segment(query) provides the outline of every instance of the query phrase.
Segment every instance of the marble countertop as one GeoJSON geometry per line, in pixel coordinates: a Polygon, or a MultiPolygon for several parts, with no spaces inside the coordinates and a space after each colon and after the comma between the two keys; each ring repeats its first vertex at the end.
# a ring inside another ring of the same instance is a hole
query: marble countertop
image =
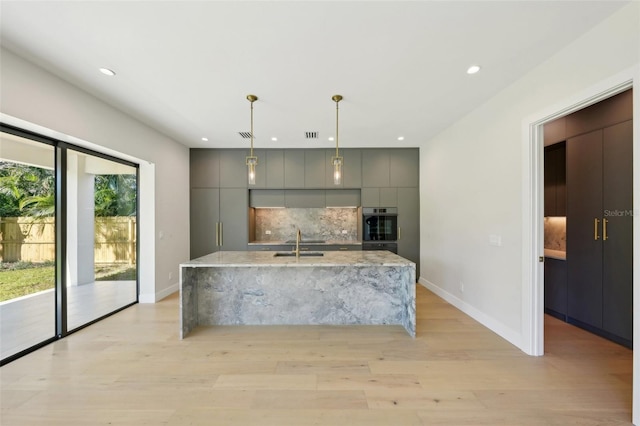
{"type": "Polygon", "coordinates": [[[219,251],[182,263],[180,267],[249,267],[253,266],[288,267],[340,266],[415,266],[415,263],[388,251],[323,251],[323,256],[301,256],[297,258],[293,256],[285,256],[279,257],[275,256],[276,252],[248,251],[219,251]]]}
{"type": "MultiPolygon", "coordinates": [[[[362,241],[354,240],[325,240],[324,242],[304,241],[304,240],[300,242],[300,245],[357,245],[362,245],[362,241]]],[[[258,245],[256,246],[265,245],[295,245],[295,242],[290,242],[290,240],[276,240],[274,241],[254,241],[247,244],[252,245],[258,245]]]]}
{"type": "Polygon", "coordinates": [[[544,257],[560,260],[566,260],[566,251],[554,250],[545,248],[544,251],[544,257]]]}

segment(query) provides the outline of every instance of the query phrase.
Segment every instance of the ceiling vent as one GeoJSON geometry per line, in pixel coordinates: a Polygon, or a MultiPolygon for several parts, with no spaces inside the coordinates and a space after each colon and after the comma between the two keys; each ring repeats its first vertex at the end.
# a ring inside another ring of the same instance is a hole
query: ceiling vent
{"type": "Polygon", "coordinates": [[[238,132],[240,136],[244,139],[250,139],[251,137],[251,132],[249,131],[240,131],[242,132],[238,132]]]}
{"type": "Polygon", "coordinates": [[[308,139],[318,139],[318,132],[316,131],[308,131],[306,132],[305,133],[305,138],[308,139]]]}

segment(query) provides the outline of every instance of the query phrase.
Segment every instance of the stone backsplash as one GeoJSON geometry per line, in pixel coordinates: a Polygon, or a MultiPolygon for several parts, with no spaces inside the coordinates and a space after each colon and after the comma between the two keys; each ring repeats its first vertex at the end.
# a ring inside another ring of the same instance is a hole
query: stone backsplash
{"type": "Polygon", "coordinates": [[[255,241],[278,241],[295,239],[297,229],[301,230],[303,240],[318,239],[336,241],[352,241],[358,239],[358,208],[255,208],[255,241]]]}
{"type": "Polygon", "coordinates": [[[566,217],[544,217],[544,248],[553,250],[566,251],[566,217]]]}

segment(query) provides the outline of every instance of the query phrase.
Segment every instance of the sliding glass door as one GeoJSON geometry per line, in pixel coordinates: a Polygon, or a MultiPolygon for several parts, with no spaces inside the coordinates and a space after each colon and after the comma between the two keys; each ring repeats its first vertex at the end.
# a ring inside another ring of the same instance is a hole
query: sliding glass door
{"type": "Polygon", "coordinates": [[[67,247],[66,262],[68,266],[66,277],[67,311],[67,326],[70,331],[137,301],[136,219],[137,215],[137,168],[90,154],[69,149],[67,153],[66,182],[66,219],[67,247]]]}
{"type": "Polygon", "coordinates": [[[0,366],[26,353],[137,302],[138,289],[137,246],[138,224],[138,168],[135,164],[12,127],[0,124],[0,366]]]}
{"type": "Polygon", "coordinates": [[[55,235],[56,229],[55,212],[55,177],[54,173],[55,153],[53,146],[3,132],[0,135],[0,359],[4,359],[40,343],[54,338],[56,334],[55,309],[55,235]]]}

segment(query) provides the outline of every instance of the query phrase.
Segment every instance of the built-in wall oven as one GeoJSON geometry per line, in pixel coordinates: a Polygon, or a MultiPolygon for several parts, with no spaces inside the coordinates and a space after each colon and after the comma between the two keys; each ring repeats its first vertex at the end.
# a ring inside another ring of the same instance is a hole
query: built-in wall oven
{"type": "Polygon", "coordinates": [[[398,217],[397,208],[372,207],[362,207],[363,217],[362,223],[363,229],[363,241],[362,250],[388,250],[397,253],[397,245],[398,217]]]}

